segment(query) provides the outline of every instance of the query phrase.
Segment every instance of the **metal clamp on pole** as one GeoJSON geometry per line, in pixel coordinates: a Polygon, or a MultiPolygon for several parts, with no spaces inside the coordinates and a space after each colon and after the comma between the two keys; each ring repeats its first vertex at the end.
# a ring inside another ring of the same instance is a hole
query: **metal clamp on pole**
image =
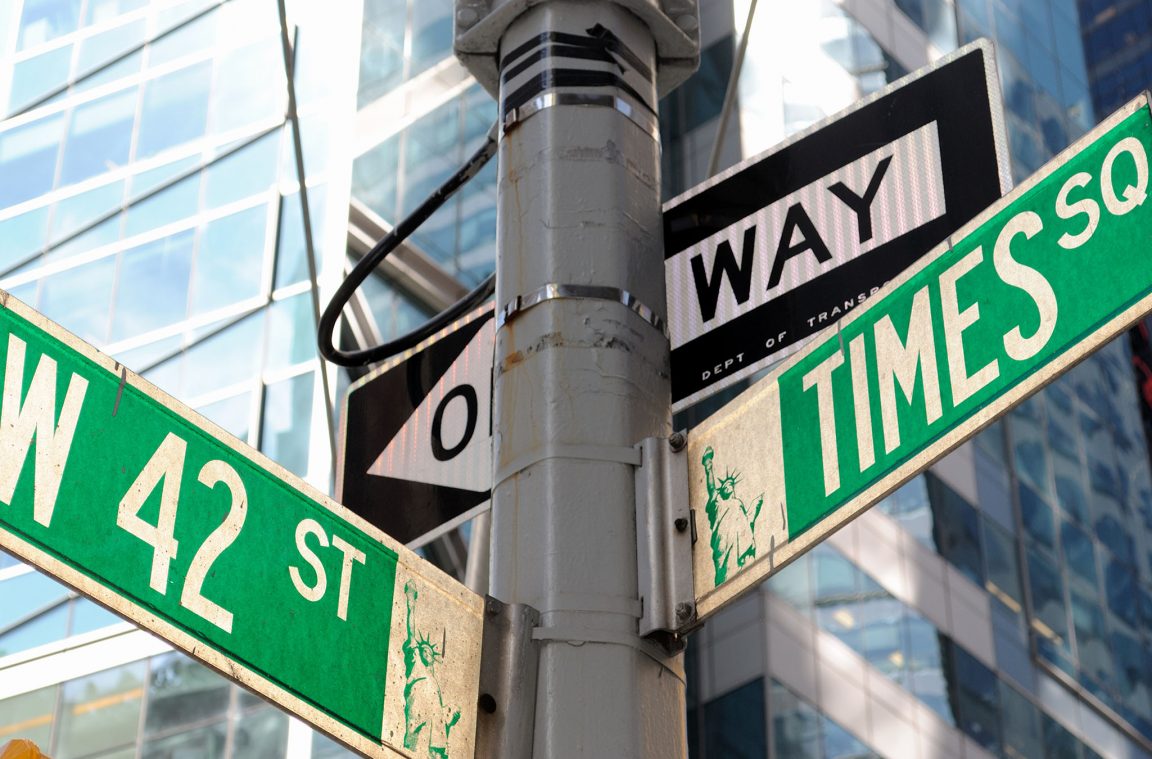
{"type": "Polygon", "coordinates": [[[677,632],[691,625],[696,616],[694,600],[692,564],[692,546],[697,536],[688,500],[688,475],[685,434],[678,432],[667,438],[647,438],[637,445],[641,452],[641,464],[636,473],[635,487],[638,581],[642,604],[639,632],[644,637],[667,632],[666,643],[678,645],[677,632]]]}
{"type": "Polygon", "coordinates": [[[505,604],[489,596],[486,600],[481,659],[475,755],[479,757],[530,757],[533,750],[539,644],[533,641],[532,634],[540,619],[539,611],[524,604],[505,604]]]}

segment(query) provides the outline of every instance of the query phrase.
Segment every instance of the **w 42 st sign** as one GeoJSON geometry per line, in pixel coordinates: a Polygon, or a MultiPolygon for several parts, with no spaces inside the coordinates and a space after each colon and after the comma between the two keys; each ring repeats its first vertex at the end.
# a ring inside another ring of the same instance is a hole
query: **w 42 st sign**
{"type": "Polygon", "coordinates": [[[727,407],[692,432],[688,443],[690,500],[702,538],[692,547],[697,614],[706,617],[780,568],[1152,310],[1152,204],[1149,200],[1152,115],[1145,95],[1119,111],[970,223],[727,407]]]}
{"type": "Polygon", "coordinates": [[[0,292],[0,547],[49,573],[367,755],[473,755],[483,600],[345,509],[15,299],[0,292]]]}

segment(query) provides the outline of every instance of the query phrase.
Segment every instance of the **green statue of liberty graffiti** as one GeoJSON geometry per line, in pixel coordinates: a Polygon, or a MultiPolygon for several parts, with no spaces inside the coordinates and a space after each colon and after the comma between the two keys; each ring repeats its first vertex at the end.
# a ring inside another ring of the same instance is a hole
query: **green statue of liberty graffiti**
{"type": "Polygon", "coordinates": [[[436,663],[443,660],[443,645],[439,651],[426,632],[416,630],[415,611],[418,594],[414,583],[410,581],[405,584],[407,616],[406,621],[406,638],[402,646],[405,670],[404,705],[405,725],[404,748],[411,750],[422,749],[431,759],[447,759],[450,733],[461,717],[461,712],[444,703],[443,693],[436,670],[436,663]]]}
{"type": "Polygon", "coordinates": [[[763,494],[758,496],[750,509],[735,494],[735,488],[740,479],[739,473],[729,471],[718,479],[712,465],[714,450],[709,445],[701,458],[705,470],[708,496],[706,508],[711,534],[710,544],[715,571],[715,585],[719,585],[727,579],[731,562],[734,558],[736,567],[741,567],[756,556],[755,524],[763,505],[763,494]]]}

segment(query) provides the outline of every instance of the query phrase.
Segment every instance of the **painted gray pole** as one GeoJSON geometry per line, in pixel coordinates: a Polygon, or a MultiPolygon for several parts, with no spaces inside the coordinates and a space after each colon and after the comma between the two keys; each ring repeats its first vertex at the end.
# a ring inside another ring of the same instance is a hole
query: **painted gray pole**
{"type": "MultiPolygon", "coordinates": [[[[497,305],[500,312],[494,372],[494,469],[490,594],[504,602],[530,605],[542,614],[533,636],[540,648],[532,755],[540,759],[566,757],[661,759],[686,755],[685,694],[682,658],[639,636],[634,488],[638,441],[670,433],[669,344],[666,336],[657,110],[657,41],[663,29],[695,55],[697,13],[693,1],[673,20],[655,2],[553,0],[531,5],[520,15],[502,20],[498,47],[502,133],[499,155],[497,305]]],[[[461,50],[462,28],[477,23],[476,3],[457,0],[457,50],[461,50]]],[[[497,2],[487,10],[493,17],[513,4],[497,2]]]]}

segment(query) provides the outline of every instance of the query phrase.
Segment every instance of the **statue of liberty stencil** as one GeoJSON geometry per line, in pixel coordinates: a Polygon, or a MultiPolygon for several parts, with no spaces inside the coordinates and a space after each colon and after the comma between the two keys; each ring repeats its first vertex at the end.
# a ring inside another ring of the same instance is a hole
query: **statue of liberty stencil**
{"type": "Polygon", "coordinates": [[[758,496],[750,509],[734,492],[740,478],[739,473],[728,471],[721,477],[717,479],[713,466],[714,451],[709,445],[703,453],[702,462],[705,470],[708,498],[705,509],[711,532],[710,543],[715,572],[715,586],[724,582],[733,566],[739,569],[756,556],[755,524],[763,505],[763,494],[758,496]]]}
{"type": "Polygon", "coordinates": [[[417,751],[433,759],[447,759],[450,732],[460,719],[461,712],[444,703],[443,693],[436,670],[436,664],[443,660],[443,644],[439,651],[426,632],[418,630],[415,618],[418,595],[415,584],[409,580],[405,585],[407,615],[406,620],[406,637],[402,647],[405,672],[404,702],[405,730],[403,742],[404,748],[417,751]]]}

